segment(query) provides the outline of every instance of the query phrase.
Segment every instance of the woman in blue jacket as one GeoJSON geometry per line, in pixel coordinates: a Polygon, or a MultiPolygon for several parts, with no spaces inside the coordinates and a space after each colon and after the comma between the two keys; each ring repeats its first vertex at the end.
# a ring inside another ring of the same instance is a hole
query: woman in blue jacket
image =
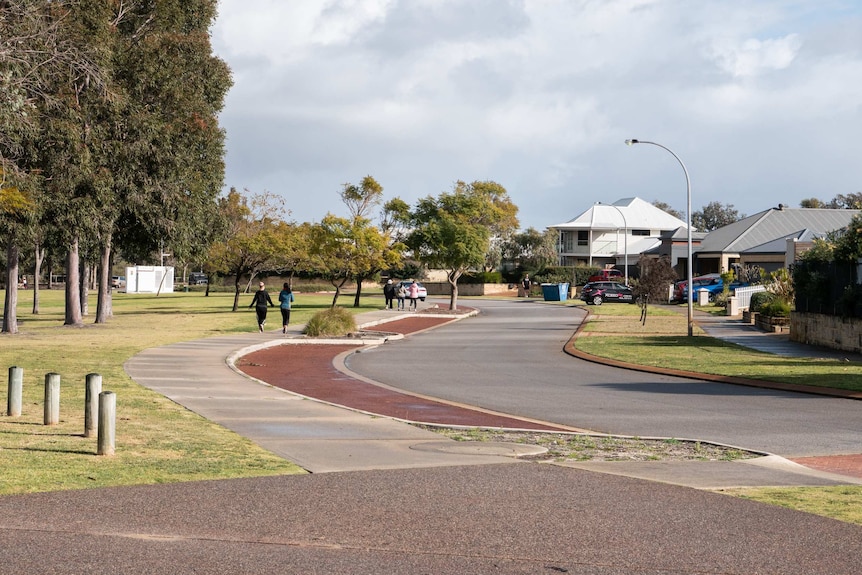
{"type": "Polygon", "coordinates": [[[291,309],[291,303],[295,300],[290,286],[287,282],[283,284],[283,288],[279,294],[280,309],[281,309],[283,328],[283,333],[285,333],[289,322],[291,309]]]}

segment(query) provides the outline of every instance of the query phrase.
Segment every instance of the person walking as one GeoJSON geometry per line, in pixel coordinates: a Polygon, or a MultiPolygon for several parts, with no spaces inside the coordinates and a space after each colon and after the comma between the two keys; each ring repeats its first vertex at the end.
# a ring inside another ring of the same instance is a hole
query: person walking
{"type": "Polygon", "coordinates": [[[530,297],[531,287],[531,281],[528,274],[522,279],[522,285],[524,293],[524,297],[530,297]]]}
{"type": "Polygon", "coordinates": [[[291,308],[291,303],[295,300],[289,283],[285,282],[281,291],[278,296],[282,318],[283,330],[285,334],[289,323],[291,308]]]}
{"type": "Polygon", "coordinates": [[[250,308],[254,307],[256,312],[257,320],[260,332],[263,332],[266,320],[268,307],[273,307],[274,305],[268,292],[266,291],[264,282],[259,282],[259,290],[254,295],[252,302],[248,307],[250,308]]]}
{"type": "Polygon", "coordinates": [[[405,310],[405,299],[407,298],[408,292],[407,288],[404,286],[403,282],[400,282],[396,291],[397,307],[398,310],[405,310]]]}
{"type": "Polygon", "coordinates": [[[384,286],[383,291],[385,299],[385,309],[393,309],[393,301],[396,295],[396,289],[392,279],[388,279],[386,284],[384,286]]]}
{"type": "Polygon", "coordinates": [[[410,307],[412,311],[416,311],[418,306],[419,289],[418,285],[414,279],[410,285],[408,289],[408,296],[410,299],[410,307]]]}

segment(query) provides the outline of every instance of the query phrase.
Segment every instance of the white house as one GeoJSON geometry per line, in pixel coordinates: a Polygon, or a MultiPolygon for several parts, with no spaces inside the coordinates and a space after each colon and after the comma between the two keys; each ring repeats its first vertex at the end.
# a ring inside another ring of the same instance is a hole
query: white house
{"type": "MultiPolygon", "coordinates": [[[[672,235],[680,229],[686,230],[686,223],[638,197],[621,199],[611,204],[596,204],[572,220],[548,227],[558,232],[558,245],[559,265],[568,266],[582,265],[603,267],[616,265],[622,267],[636,265],[641,253],[656,249],[660,246],[662,236],[672,235]]],[[[677,265],[678,261],[672,261],[671,265],[677,265]]]]}

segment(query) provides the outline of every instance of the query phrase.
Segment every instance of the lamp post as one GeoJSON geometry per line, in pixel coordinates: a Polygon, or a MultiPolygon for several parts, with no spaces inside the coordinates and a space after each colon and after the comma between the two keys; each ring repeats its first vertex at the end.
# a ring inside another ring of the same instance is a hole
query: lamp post
{"type": "Polygon", "coordinates": [[[692,282],[693,278],[692,247],[691,206],[691,186],[688,172],[682,160],[671,150],[665,146],[654,142],[634,139],[630,139],[625,141],[627,145],[631,146],[635,144],[650,144],[661,148],[668,152],[678,161],[684,172],[687,190],[687,210],[686,214],[687,222],[687,274],[688,296],[688,336],[693,337],[693,299],[694,295],[692,282]]]}
{"type": "MultiPolygon", "coordinates": [[[[623,220],[624,226],[624,268],[625,284],[628,285],[628,251],[627,242],[628,230],[627,221],[625,216],[621,209],[617,206],[612,204],[608,204],[607,206],[611,207],[617,210],[621,216],[623,220]]],[[[597,205],[607,205],[599,202],[597,205]]]]}

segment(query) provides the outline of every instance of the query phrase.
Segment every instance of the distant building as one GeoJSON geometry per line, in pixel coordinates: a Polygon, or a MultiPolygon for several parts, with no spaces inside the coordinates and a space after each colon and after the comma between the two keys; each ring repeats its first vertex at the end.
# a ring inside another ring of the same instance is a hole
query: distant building
{"type": "Polygon", "coordinates": [[[760,267],[767,271],[773,271],[792,264],[800,254],[810,247],[813,239],[846,227],[861,210],[833,209],[791,208],[779,205],[713,231],[706,235],[694,255],[694,265],[696,273],[701,274],[727,271],[737,264],[760,267]]]}
{"type": "Polygon", "coordinates": [[[687,258],[686,223],[638,197],[617,200],[612,204],[597,204],[570,221],[548,227],[558,233],[558,247],[559,265],[570,266],[624,267],[627,257],[629,266],[637,265],[640,254],[660,249],[665,238],[672,265],[685,267],[687,258]],[[684,247],[681,251],[675,241],[681,229],[684,247]]]}

